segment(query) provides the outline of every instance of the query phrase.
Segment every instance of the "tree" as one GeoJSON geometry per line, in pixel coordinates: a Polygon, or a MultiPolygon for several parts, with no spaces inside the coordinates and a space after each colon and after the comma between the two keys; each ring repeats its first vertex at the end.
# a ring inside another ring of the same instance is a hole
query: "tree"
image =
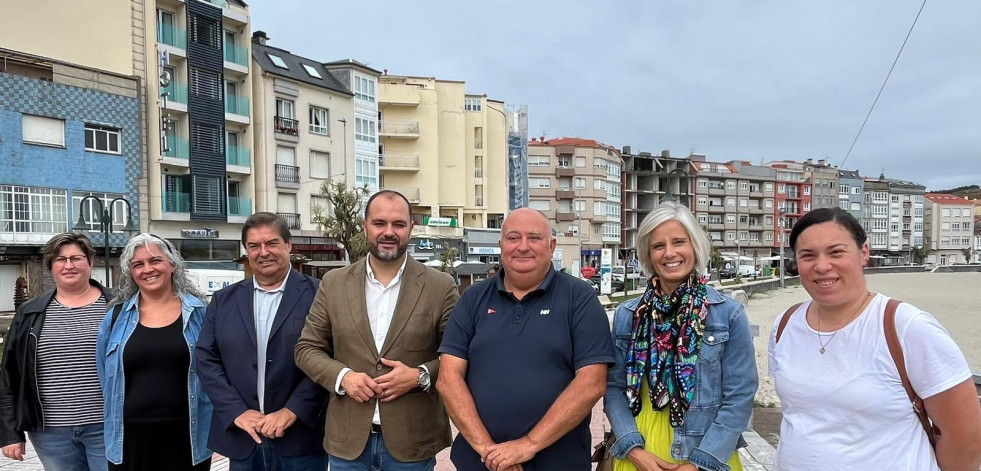
{"type": "Polygon", "coordinates": [[[456,271],[453,266],[453,262],[457,259],[458,251],[456,247],[451,247],[440,256],[440,264],[438,268],[440,272],[448,273],[455,278],[456,276],[456,271]]]}
{"type": "Polygon", "coordinates": [[[344,182],[327,181],[322,184],[319,191],[320,195],[328,200],[328,209],[318,206],[314,208],[314,220],[322,230],[324,234],[340,242],[347,253],[350,264],[361,259],[367,254],[367,243],[363,229],[364,198],[368,196],[369,192],[367,185],[360,187],[350,187],[344,182]]]}
{"type": "Polygon", "coordinates": [[[18,277],[15,282],[15,285],[13,297],[14,306],[15,310],[19,308],[21,304],[27,301],[28,297],[27,282],[24,277],[18,277]]]}
{"type": "Polygon", "coordinates": [[[964,255],[965,259],[965,263],[971,263],[972,253],[973,252],[972,248],[968,247],[969,248],[962,249],[962,254],[964,255]]]}
{"type": "Polygon", "coordinates": [[[932,251],[932,250],[926,247],[922,246],[917,246],[919,247],[914,248],[912,252],[914,259],[918,265],[923,263],[923,262],[932,251]]]}

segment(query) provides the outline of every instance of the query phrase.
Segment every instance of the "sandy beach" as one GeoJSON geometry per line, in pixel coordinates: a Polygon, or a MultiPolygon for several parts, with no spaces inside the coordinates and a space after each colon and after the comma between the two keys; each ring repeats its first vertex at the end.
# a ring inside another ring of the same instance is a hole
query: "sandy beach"
{"type": "MultiPolygon", "coordinates": [[[[981,372],[981,273],[899,273],[866,275],[869,289],[912,304],[936,317],[947,330],[964,353],[972,369],[976,372],[981,372]]],[[[796,286],[752,296],[747,311],[751,323],[760,326],[760,336],[755,339],[757,362],[760,374],[760,387],[756,401],[762,405],[779,405],[773,386],[772,379],[767,376],[767,347],[768,337],[776,318],[792,305],[810,299],[803,287],[796,286]]]]}

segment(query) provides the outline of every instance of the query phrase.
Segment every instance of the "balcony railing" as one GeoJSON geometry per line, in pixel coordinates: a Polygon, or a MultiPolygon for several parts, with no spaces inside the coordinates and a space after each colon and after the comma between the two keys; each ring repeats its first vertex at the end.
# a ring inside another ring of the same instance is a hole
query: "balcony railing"
{"type": "Polygon", "coordinates": [[[172,79],[169,85],[160,89],[161,96],[167,94],[166,101],[186,104],[188,103],[188,92],[187,85],[172,79]]]}
{"type": "Polygon", "coordinates": [[[252,199],[244,197],[228,197],[228,216],[238,216],[247,217],[252,214],[252,199]]]}
{"type": "Polygon", "coordinates": [[[297,136],[298,134],[298,120],[284,117],[276,116],[275,119],[275,132],[297,136]]]}
{"type": "Polygon", "coordinates": [[[300,214],[296,213],[287,213],[277,212],[276,214],[285,222],[288,229],[297,230],[301,228],[300,214]]]}
{"type": "Polygon", "coordinates": [[[230,95],[225,94],[225,112],[228,113],[246,116],[249,116],[249,100],[246,96],[230,95]]]}
{"type": "Polygon", "coordinates": [[[189,159],[189,140],[187,139],[171,136],[166,136],[167,148],[161,151],[161,155],[165,157],[181,159],[189,159]]]}
{"type": "Polygon", "coordinates": [[[182,49],[186,49],[186,33],[183,29],[173,26],[162,26],[157,32],[157,42],[177,48],[182,49]]]}
{"type": "Polygon", "coordinates": [[[399,136],[419,136],[419,123],[416,121],[382,121],[380,124],[380,135],[399,136]]]}
{"type": "Polygon", "coordinates": [[[410,203],[417,204],[420,202],[420,188],[392,188],[384,187],[383,190],[388,190],[395,191],[403,195],[410,203]]]}
{"type": "Polygon", "coordinates": [[[164,192],[162,200],[163,204],[163,212],[174,213],[190,213],[190,196],[188,193],[172,192],[164,192]]]}
{"type": "Polygon", "coordinates": [[[413,168],[418,169],[420,164],[420,156],[416,155],[390,155],[384,154],[379,157],[379,162],[381,167],[406,169],[413,168]]]}
{"type": "Polygon", "coordinates": [[[247,49],[245,47],[234,45],[226,44],[224,46],[224,61],[237,64],[243,66],[248,66],[248,61],[249,57],[247,49]]]}
{"type": "Polygon", "coordinates": [[[224,0],[200,0],[202,1],[216,6],[220,8],[227,8],[227,2],[224,0]]]}
{"type": "Polygon", "coordinates": [[[250,149],[248,148],[236,146],[226,146],[226,161],[227,165],[232,165],[246,167],[250,167],[250,149]]]}
{"type": "Polygon", "coordinates": [[[275,178],[277,182],[295,183],[299,183],[299,167],[282,164],[275,164],[275,178]]]}

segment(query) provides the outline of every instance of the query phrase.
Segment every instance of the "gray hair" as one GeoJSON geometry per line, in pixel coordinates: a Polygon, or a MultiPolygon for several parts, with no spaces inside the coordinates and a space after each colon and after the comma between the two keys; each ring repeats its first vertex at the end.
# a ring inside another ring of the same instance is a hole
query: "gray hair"
{"type": "Polygon", "coordinates": [[[172,265],[174,269],[171,279],[172,287],[177,295],[189,294],[205,301],[205,296],[187,274],[185,261],[177,252],[175,247],[168,241],[156,235],[148,233],[140,233],[129,240],[120,257],[120,266],[122,274],[117,296],[109,303],[109,307],[125,302],[139,291],[139,287],[133,278],[130,265],[136,249],[140,247],[149,248],[151,244],[160,250],[172,265]]]}
{"type": "Polygon", "coordinates": [[[646,216],[639,226],[636,248],[639,261],[646,274],[651,275],[655,272],[650,256],[650,240],[652,232],[660,225],[670,220],[676,220],[683,226],[690,237],[694,253],[694,272],[700,275],[707,275],[707,266],[711,251],[711,242],[705,232],[700,226],[691,212],[688,208],[675,201],[665,201],[661,203],[646,216]]]}

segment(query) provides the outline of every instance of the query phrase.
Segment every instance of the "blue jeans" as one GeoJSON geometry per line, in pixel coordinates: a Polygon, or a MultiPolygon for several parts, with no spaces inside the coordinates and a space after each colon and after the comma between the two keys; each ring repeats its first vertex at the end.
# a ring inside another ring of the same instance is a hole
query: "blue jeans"
{"type": "Polygon", "coordinates": [[[331,471],[433,471],[436,463],[435,458],[427,460],[411,462],[400,462],[390,455],[385,445],[382,434],[378,433],[371,433],[365,448],[359,457],[354,460],[347,460],[331,455],[329,457],[331,471]]]}
{"type": "Polygon", "coordinates": [[[79,426],[46,427],[44,432],[27,432],[42,465],[46,471],[106,471],[108,466],[104,443],[104,428],[102,423],[79,426]]]}
{"type": "Polygon", "coordinates": [[[262,443],[256,446],[250,456],[241,460],[229,460],[229,471],[325,471],[327,467],[327,453],[319,453],[297,456],[281,456],[275,450],[270,441],[263,439],[262,443]]]}

